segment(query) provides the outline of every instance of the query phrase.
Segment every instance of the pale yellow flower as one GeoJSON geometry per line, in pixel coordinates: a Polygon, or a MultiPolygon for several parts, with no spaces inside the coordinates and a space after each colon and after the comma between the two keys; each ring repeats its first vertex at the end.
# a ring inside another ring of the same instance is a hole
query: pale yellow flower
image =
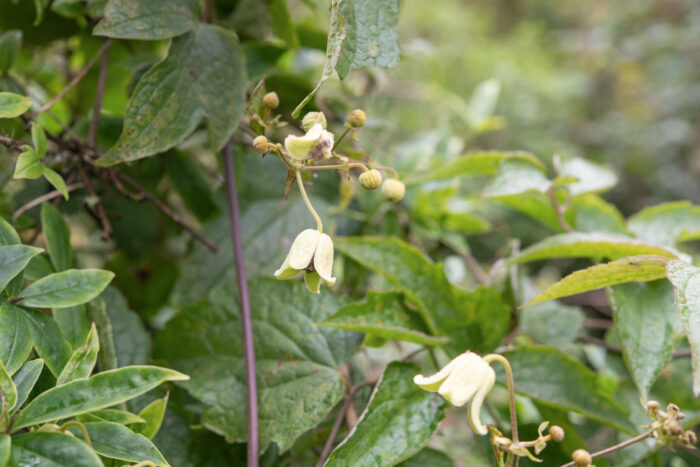
{"type": "Polygon", "coordinates": [[[332,276],[332,270],[334,251],[331,237],[314,229],[306,229],[296,237],[283,264],[273,275],[278,279],[283,280],[295,277],[299,272],[304,271],[306,288],[313,293],[319,293],[322,280],[327,286],[333,286],[337,280],[332,276]]]}
{"type": "Polygon", "coordinates": [[[284,143],[286,151],[291,158],[301,161],[306,159],[310,156],[319,159],[325,158],[326,159],[331,157],[331,153],[334,143],[334,135],[323,128],[320,123],[316,123],[308,130],[304,136],[300,136],[290,135],[286,137],[284,143]]]}

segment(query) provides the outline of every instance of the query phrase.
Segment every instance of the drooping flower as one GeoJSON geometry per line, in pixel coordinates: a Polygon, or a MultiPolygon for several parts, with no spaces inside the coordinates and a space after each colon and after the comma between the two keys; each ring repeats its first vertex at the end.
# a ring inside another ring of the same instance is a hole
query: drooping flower
{"type": "Polygon", "coordinates": [[[283,264],[273,275],[278,279],[283,280],[295,277],[299,272],[304,271],[305,284],[308,290],[313,293],[319,293],[322,280],[327,286],[333,286],[336,280],[332,275],[332,268],[334,251],[331,237],[314,229],[306,229],[296,237],[283,264]]]}
{"type": "Polygon", "coordinates": [[[330,158],[334,142],[334,135],[323,128],[320,123],[316,123],[308,130],[304,136],[289,135],[285,139],[284,145],[287,152],[293,159],[301,161],[306,159],[310,156],[316,159],[325,159],[330,158]]]}
{"type": "Polygon", "coordinates": [[[417,374],[414,378],[414,383],[426,390],[438,393],[454,406],[460,407],[468,403],[469,420],[472,427],[476,433],[483,435],[488,434],[488,428],[480,421],[480,410],[486,396],[493,386],[495,381],[495,372],[492,367],[477,354],[468,351],[455,358],[437,373],[429,377],[417,374]]]}

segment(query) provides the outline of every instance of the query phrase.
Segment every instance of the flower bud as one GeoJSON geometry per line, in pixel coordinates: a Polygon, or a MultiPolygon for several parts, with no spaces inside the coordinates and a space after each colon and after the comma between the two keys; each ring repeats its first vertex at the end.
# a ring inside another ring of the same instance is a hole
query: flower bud
{"type": "Polygon", "coordinates": [[[382,183],[382,176],[380,172],[376,169],[372,169],[362,173],[359,178],[360,185],[364,188],[368,190],[373,190],[378,188],[382,183]]]}
{"type": "Polygon", "coordinates": [[[556,442],[560,442],[564,439],[565,435],[565,433],[562,427],[555,425],[553,425],[549,430],[549,436],[550,434],[552,440],[556,442]]]}
{"type": "Polygon", "coordinates": [[[366,115],[364,111],[360,109],[356,109],[349,113],[348,122],[351,127],[355,128],[359,128],[365,125],[366,121],[366,115]]]}
{"type": "Polygon", "coordinates": [[[382,189],[381,189],[383,197],[386,199],[393,202],[397,202],[404,198],[405,192],[405,185],[401,181],[394,179],[386,179],[382,185],[382,189]]]}
{"type": "Polygon", "coordinates": [[[572,459],[575,463],[577,467],[588,467],[592,462],[592,458],[589,452],[583,449],[576,449],[572,455],[572,459]]]}
{"type": "Polygon", "coordinates": [[[253,145],[258,153],[262,154],[266,154],[268,152],[269,142],[267,138],[263,135],[258,135],[253,141],[253,145]]]}
{"type": "Polygon", "coordinates": [[[325,116],[323,112],[309,112],[302,118],[302,127],[304,131],[308,131],[314,124],[319,123],[323,129],[327,129],[327,121],[325,116]]]}
{"type": "Polygon", "coordinates": [[[682,443],[686,446],[689,447],[695,446],[697,443],[697,435],[691,430],[687,430],[682,434],[680,438],[682,443]]]}
{"type": "Polygon", "coordinates": [[[276,92],[269,92],[264,95],[264,96],[262,100],[263,104],[266,108],[273,109],[277,108],[279,105],[279,98],[276,92]]]}

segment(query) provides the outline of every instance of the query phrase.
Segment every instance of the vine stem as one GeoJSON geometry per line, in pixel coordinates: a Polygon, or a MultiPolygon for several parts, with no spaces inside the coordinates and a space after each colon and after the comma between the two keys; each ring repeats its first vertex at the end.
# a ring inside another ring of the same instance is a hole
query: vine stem
{"type": "MultiPolygon", "coordinates": [[[[651,430],[635,437],[613,446],[607,448],[597,452],[591,454],[591,458],[595,458],[600,457],[632,445],[645,439],[652,436],[655,430],[651,430]]],[[[562,467],[573,467],[577,464],[573,461],[570,462],[561,466],[562,467]]]]}
{"type": "MultiPolygon", "coordinates": [[[[511,365],[506,358],[498,354],[489,354],[482,358],[486,363],[497,362],[503,365],[507,376],[507,381],[509,394],[510,408],[510,413],[512,437],[513,444],[518,444],[519,442],[518,436],[517,415],[515,405],[515,396],[514,383],[511,365]]],[[[517,463],[517,456],[516,458],[516,465],[517,463]]]]}
{"type": "Polygon", "coordinates": [[[250,303],[242,241],[239,205],[235,176],[235,171],[229,142],[223,147],[223,156],[231,230],[231,234],[239,293],[242,327],[244,343],[244,352],[247,394],[248,441],[247,446],[247,467],[257,467],[259,451],[258,444],[258,409],[254,341],[250,303]]]}
{"type": "Polygon", "coordinates": [[[564,213],[566,209],[559,205],[556,196],[554,189],[554,184],[546,191],[552,206],[554,208],[557,218],[557,220],[560,226],[565,232],[570,233],[575,231],[567,222],[564,216],[564,213]]]}
{"type": "Polygon", "coordinates": [[[301,194],[309,211],[310,211],[314,218],[316,222],[318,231],[323,233],[323,225],[321,219],[311,204],[303,184],[303,182],[300,170],[296,170],[296,180],[301,194]]]}

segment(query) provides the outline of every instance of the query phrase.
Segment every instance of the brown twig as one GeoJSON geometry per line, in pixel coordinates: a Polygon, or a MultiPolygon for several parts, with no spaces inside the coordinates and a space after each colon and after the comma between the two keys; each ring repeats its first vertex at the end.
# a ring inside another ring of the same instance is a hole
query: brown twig
{"type": "Polygon", "coordinates": [[[559,225],[565,232],[570,233],[575,231],[567,222],[564,216],[565,209],[560,206],[556,198],[556,195],[554,189],[554,184],[547,190],[547,194],[552,205],[555,211],[559,225]]]}
{"type": "MultiPolygon", "coordinates": [[[[49,201],[55,198],[60,198],[63,194],[57,190],[55,190],[50,192],[36,198],[26,203],[16,210],[12,217],[14,223],[19,216],[28,210],[34,207],[39,205],[44,202],[49,201]]],[[[81,181],[67,186],[67,191],[70,192],[84,187],[84,185],[81,181]]]]}
{"type": "Polygon", "coordinates": [[[24,151],[23,146],[25,145],[21,141],[15,140],[9,137],[3,136],[0,135],[0,142],[9,148],[14,149],[18,151],[24,151]]]}
{"type": "Polygon", "coordinates": [[[609,320],[604,319],[592,318],[586,318],[583,323],[584,327],[592,328],[597,329],[609,329],[613,327],[613,322],[609,320]]]}
{"type": "Polygon", "coordinates": [[[89,130],[87,142],[88,146],[95,148],[99,130],[100,116],[105,91],[108,72],[108,55],[110,39],[104,41],[108,44],[102,49],[100,63],[99,73],[97,85],[95,102],[93,108],[93,112],[89,130]]]}

